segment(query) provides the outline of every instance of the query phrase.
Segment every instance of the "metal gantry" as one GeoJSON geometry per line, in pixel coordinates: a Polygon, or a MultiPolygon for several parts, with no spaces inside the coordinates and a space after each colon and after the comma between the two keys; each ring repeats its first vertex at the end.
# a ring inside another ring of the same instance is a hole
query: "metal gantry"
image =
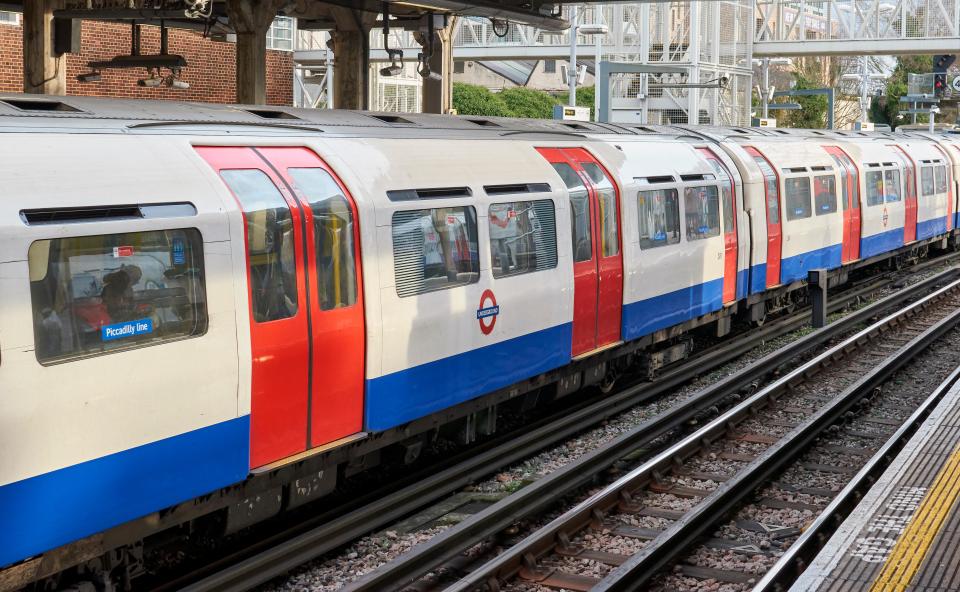
{"type": "MultiPolygon", "coordinates": [[[[752,0],[720,0],[708,2],[693,0],[676,0],[668,2],[583,5],[577,8],[579,25],[606,25],[607,31],[598,45],[595,35],[578,35],[580,61],[595,64],[595,48],[599,46],[605,60],[629,63],[681,66],[683,73],[622,75],[613,78],[611,93],[613,110],[622,118],[649,123],[701,123],[743,125],[749,123],[751,82],[752,0]],[[718,83],[722,78],[727,83],[722,87],[718,83]]],[[[511,23],[505,31],[484,18],[464,17],[459,20],[453,37],[455,61],[511,61],[568,60],[570,45],[569,32],[557,32],[511,23]]],[[[403,74],[391,78],[380,77],[375,71],[371,104],[386,109],[411,107],[415,100],[393,101],[390,97],[411,95],[416,78],[403,74]]],[[[303,73],[326,71],[327,57],[326,32],[301,32],[295,58],[303,73]]],[[[410,32],[395,29],[387,39],[390,47],[404,49],[405,56],[414,57],[421,49],[410,32]]],[[[377,31],[371,35],[371,61],[378,62],[388,61],[383,36],[377,31]]],[[[569,18],[574,7],[564,6],[564,16],[569,18]]]]}
{"type": "Polygon", "coordinates": [[[960,0],[756,0],[756,27],[753,52],[758,56],[795,56],[921,54],[952,53],[960,49],[960,0]]]}

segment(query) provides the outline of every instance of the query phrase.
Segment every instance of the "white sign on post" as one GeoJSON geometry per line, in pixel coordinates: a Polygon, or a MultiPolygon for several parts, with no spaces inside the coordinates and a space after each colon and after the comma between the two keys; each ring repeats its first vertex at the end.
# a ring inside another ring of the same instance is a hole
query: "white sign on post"
{"type": "Polygon", "coordinates": [[[960,76],[957,76],[952,80],[951,84],[951,88],[956,92],[960,92],[960,76]]]}

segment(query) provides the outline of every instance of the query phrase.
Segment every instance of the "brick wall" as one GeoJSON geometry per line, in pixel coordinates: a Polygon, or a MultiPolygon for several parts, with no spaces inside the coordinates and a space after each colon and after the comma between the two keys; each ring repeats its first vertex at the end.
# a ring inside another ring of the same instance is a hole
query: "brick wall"
{"type": "MultiPolygon", "coordinates": [[[[169,53],[183,55],[189,64],[182,72],[181,79],[191,84],[189,89],[149,88],[137,86],[137,81],[147,75],[143,68],[131,69],[103,70],[101,82],[81,83],[76,80],[76,75],[89,71],[86,65],[89,61],[106,61],[117,55],[130,53],[130,25],[89,21],[83,21],[81,54],[67,54],[67,95],[74,95],[231,103],[235,102],[235,44],[204,39],[199,32],[177,29],[169,30],[169,53]]],[[[19,26],[0,25],[0,92],[22,92],[22,30],[19,26]]],[[[292,53],[268,50],[267,61],[267,104],[292,105],[293,64],[292,53]]],[[[141,53],[154,54],[159,52],[159,27],[143,26],[141,30],[141,53]]]]}

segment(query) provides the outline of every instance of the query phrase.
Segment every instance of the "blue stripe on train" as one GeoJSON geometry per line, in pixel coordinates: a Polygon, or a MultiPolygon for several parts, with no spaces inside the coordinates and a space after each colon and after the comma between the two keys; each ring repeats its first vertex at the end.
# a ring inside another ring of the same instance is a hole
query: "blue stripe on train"
{"type": "Polygon", "coordinates": [[[842,244],[838,244],[798,254],[781,260],[780,274],[780,283],[785,284],[798,280],[807,280],[807,271],[815,269],[833,269],[841,267],[842,253],[842,244]]]}
{"type": "Polygon", "coordinates": [[[917,223],[917,240],[926,239],[935,236],[945,234],[947,230],[947,217],[943,216],[923,221],[917,223]]]}
{"type": "Polygon", "coordinates": [[[900,247],[904,244],[904,231],[903,227],[899,227],[873,235],[861,238],[860,258],[865,259],[875,255],[890,251],[900,247]]]}
{"type": "Polygon", "coordinates": [[[643,300],[624,305],[622,314],[623,324],[622,332],[624,340],[631,340],[720,309],[722,305],[723,277],[696,286],[684,288],[643,300]]]}
{"type": "Polygon", "coordinates": [[[766,263],[761,263],[751,267],[750,276],[750,293],[753,294],[765,291],[766,287],[766,278],[767,272],[766,263]]]}
{"type": "Polygon", "coordinates": [[[0,488],[0,567],[90,535],[161,509],[243,480],[248,475],[249,415],[238,418],[5,485],[0,488]]]}
{"type": "Polygon", "coordinates": [[[452,406],[566,364],[571,359],[572,323],[565,323],[557,326],[431,362],[366,381],[365,413],[366,429],[372,431],[384,430],[452,406]]]}
{"type": "Polygon", "coordinates": [[[750,269],[747,268],[739,270],[737,275],[736,294],[736,299],[739,300],[746,297],[748,293],[748,286],[750,269]]]}

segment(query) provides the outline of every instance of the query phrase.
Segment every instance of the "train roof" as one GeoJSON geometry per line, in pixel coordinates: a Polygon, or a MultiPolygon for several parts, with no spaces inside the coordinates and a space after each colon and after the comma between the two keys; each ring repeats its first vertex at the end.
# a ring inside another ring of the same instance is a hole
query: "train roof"
{"type": "MultiPolygon", "coordinates": [[[[340,136],[410,137],[415,136],[448,137],[507,137],[525,134],[549,136],[626,138],[685,141],[759,141],[805,139],[851,141],[902,139],[906,136],[929,139],[931,134],[916,132],[875,132],[799,129],[609,123],[530,119],[463,115],[457,116],[300,108],[284,106],[236,105],[151,100],[48,96],[0,93],[0,132],[119,133],[179,133],[276,135],[318,133],[340,136]]],[[[940,132],[933,136],[957,138],[955,134],[940,132]]]]}

